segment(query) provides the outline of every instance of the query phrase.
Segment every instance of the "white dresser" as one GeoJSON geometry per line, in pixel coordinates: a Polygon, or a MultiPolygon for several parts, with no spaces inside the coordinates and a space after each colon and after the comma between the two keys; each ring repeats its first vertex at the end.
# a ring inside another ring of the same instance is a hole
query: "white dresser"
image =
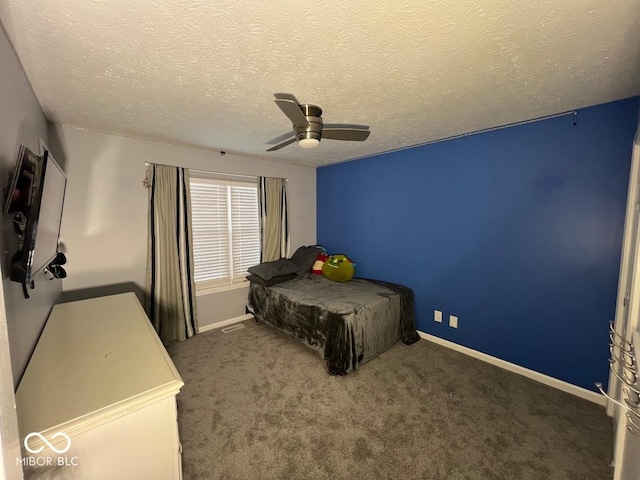
{"type": "Polygon", "coordinates": [[[171,480],[181,479],[181,456],[175,398],[183,382],[135,295],[127,293],[56,305],[53,309],[16,393],[18,420],[24,458],[25,471],[53,471],[56,478],[103,480],[138,480],[142,479],[171,480]]]}

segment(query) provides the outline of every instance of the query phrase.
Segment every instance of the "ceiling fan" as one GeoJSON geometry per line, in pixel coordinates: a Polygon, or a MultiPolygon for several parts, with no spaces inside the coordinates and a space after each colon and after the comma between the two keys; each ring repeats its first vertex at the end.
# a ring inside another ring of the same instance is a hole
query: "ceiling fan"
{"type": "Polygon", "coordinates": [[[314,148],[318,146],[322,138],[335,140],[358,141],[364,141],[370,136],[369,126],[346,124],[323,124],[322,115],[322,109],[318,106],[310,104],[300,104],[292,94],[282,93],[275,93],[275,102],[291,121],[293,125],[293,131],[275,138],[266,144],[277,144],[266,151],[268,152],[278,150],[297,141],[299,147],[306,149],[314,148]]]}

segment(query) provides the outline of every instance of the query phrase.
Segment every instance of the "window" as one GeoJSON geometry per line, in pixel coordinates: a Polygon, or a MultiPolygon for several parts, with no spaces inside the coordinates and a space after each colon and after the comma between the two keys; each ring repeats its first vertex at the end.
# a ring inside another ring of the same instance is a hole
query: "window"
{"type": "Polygon", "coordinates": [[[194,274],[197,290],[215,286],[228,285],[245,281],[248,268],[260,262],[260,240],[257,183],[229,181],[192,176],[190,179],[194,259],[194,274]]]}

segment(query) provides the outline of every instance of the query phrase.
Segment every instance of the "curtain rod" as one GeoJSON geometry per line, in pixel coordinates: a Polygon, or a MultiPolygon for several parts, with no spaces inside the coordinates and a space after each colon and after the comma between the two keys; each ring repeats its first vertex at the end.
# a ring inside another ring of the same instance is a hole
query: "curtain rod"
{"type": "Polygon", "coordinates": [[[516,126],[523,125],[535,122],[569,115],[573,115],[573,126],[577,126],[577,110],[572,110],[564,112],[535,118],[531,119],[479,130],[467,133],[460,134],[430,141],[389,150],[360,157],[353,158],[345,161],[354,161],[390,153],[394,153],[400,151],[424,146],[437,143],[479,134],[503,129],[516,126]]]}
{"type": "MultiPolygon", "coordinates": [[[[230,173],[209,171],[208,170],[194,169],[186,167],[179,167],[180,168],[186,168],[191,171],[213,175],[242,178],[252,179],[256,179],[261,175],[247,175],[230,173]]],[[[175,167],[179,166],[144,161],[145,166],[157,165],[162,166],[175,167]]],[[[289,180],[288,178],[278,177],[268,177],[271,178],[275,178],[282,179],[288,182],[289,180]]]]}
{"type": "Polygon", "coordinates": [[[469,136],[503,129],[511,127],[523,125],[540,121],[569,115],[573,115],[573,126],[577,126],[577,116],[578,112],[574,110],[555,114],[549,115],[512,123],[497,126],[462,134],[452,136],[419,144],[416,146],[421,146],[469,136]]]}

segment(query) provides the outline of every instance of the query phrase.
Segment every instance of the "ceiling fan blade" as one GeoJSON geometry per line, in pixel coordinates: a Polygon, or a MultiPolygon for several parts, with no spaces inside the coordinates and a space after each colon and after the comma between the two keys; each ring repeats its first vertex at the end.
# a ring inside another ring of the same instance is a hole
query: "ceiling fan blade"
{"type": "Polygon", "coordinates": [[[302,111],[296,102],[292,100],[288,99],[276,99],[275,101],[278,106],[292,122],[296,126],[300,128],[306,128],[310,125],[306,118],[302,111]]]}
{"type": "Polygon", "coordinates": [[[293,94],[283,93],[275,93],[274,95],[276,99],[284,99],[294,101],[295,103],[299,105],[300,103],[297,99],[293,94]]]}
{"type": "Polygon", "coordinates": [[[280,149],[296,141],[295,137],[294,137],[271,148],[266,151],[268,152],[275,151],[280,149]]]}
{"type": "Polygon", "coordinates": [[[289,139],[289,137],[295,137],[295,133],[292,131],[289,132],[274,138],[265,143],[271,145],[279,143],[285,140],[289,139]]]}
{"type": "Polygon", "coordinates": [[[325,123],[323,128],[336,129],[342,129],[344,128],[360,130],[369,130],[370,127],[365,125],[349,124],[339,124],[325,123]]]}
{"type": "Polygon", "coordinates": [[[355,128],[345,128],[344,126],[336,127],[329,127],[325,126],[323,129],[322,135],[322,139],[344,140],[349,141],[364,141],[369,137],[370,133],[369,129],[355,128]]]}

